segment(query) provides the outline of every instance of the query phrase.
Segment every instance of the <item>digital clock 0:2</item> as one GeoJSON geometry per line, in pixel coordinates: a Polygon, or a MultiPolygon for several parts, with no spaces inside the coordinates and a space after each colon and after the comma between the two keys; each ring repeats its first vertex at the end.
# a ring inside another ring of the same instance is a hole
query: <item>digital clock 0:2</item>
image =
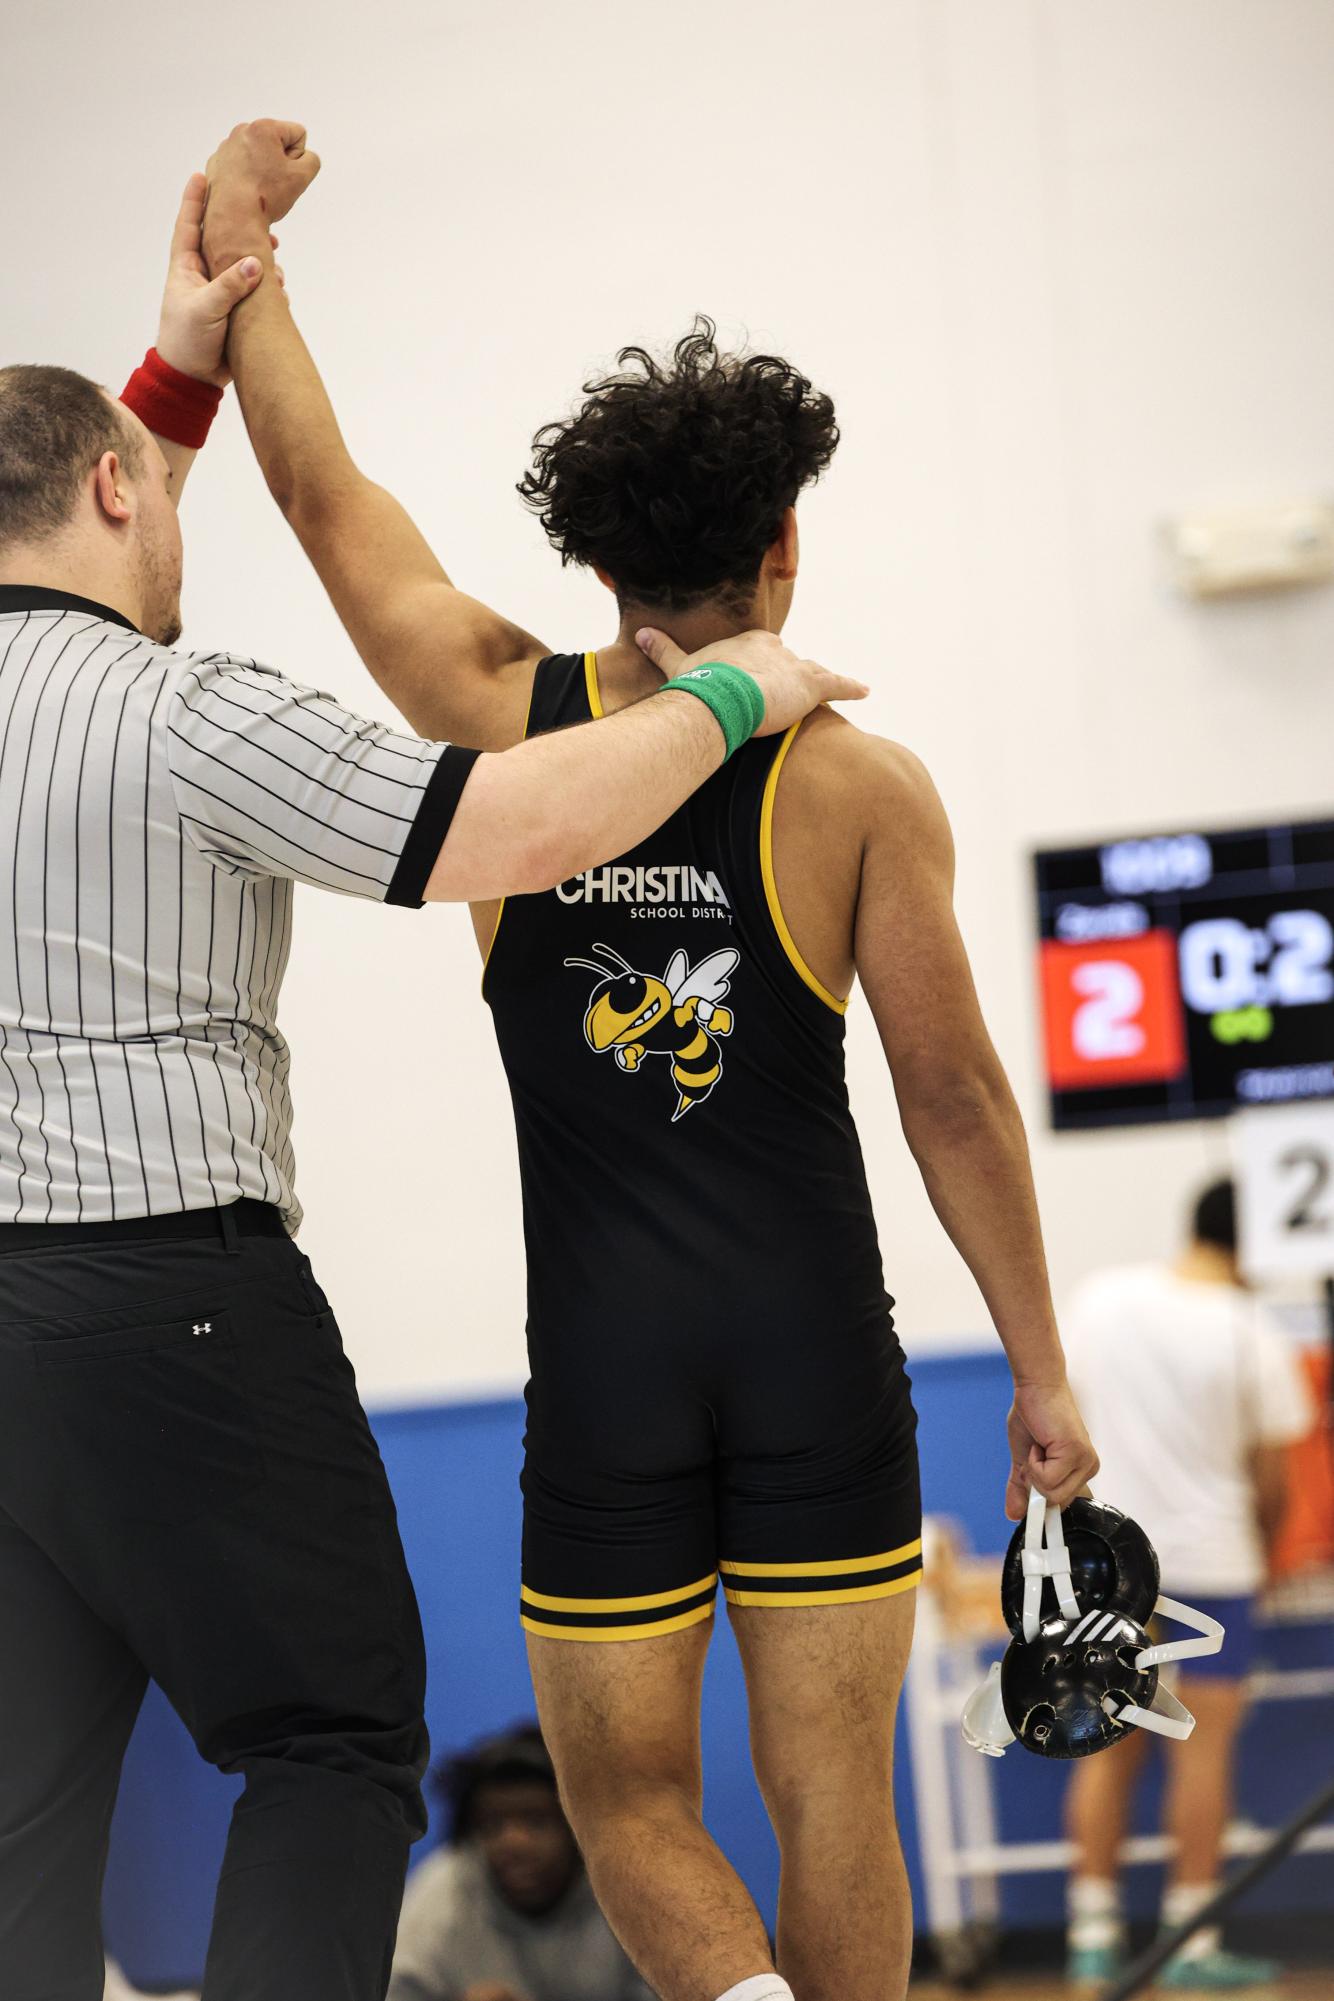
{"type": "Polygon", "coordinates": [[[1180,934],[1180,978],[1183,1000],[1193,1012],[1211,1017],[1249,1009],[1318,1005],[1334,1000],[1334,927],[1323,913],[1310,909],[1275,910],[1263,925],[1253,927],[1235,916],[1207,917],[1185,925],[1180,934]]]}

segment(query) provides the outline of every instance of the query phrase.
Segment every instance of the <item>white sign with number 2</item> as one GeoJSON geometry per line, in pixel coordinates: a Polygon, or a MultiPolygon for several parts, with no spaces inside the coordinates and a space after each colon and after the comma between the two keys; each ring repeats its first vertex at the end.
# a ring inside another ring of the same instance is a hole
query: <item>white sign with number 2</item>
{"type": "Polygon", "coordinates": [[[1232,1142],[1239,1201],[1239,1247],[1241,1266],[1248,1277],[1259,1279],[1334,1276],[1334,1101],[1246,1112],[1232,1120],[1232,1142]]]}

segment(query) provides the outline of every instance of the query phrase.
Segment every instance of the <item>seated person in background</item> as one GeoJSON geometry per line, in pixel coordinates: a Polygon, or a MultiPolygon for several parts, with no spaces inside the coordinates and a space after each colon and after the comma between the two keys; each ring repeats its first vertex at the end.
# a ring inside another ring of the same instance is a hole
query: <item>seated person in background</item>
{"type": "MultiPolygon", "coordinates": [[[[1172,1265],[1117,1268],[1092,1274],[1076,1296],[1063,1323],[1069,1377],[1103,1458],[1098,1493],[1141,1523],[1159,1552],[1163,1591],[1219,1618],[1227,1633],[1221,1654],[1184,1662],[1177,1693],[1198,1721],[1190,1740],[1169,1745],[1164,1819],[1175,1846],[1162,1917],[1171,1929],[1190,1918],[1218,1889],[1222,1842],[1231,1807],[1233,1753],[1255,1644],[1254,1608],[1286,1502],[1285,1448],[1310,1432],[1316,1415],[1292,1347],[1247,1289],[1237,1261],[1234,1184],[1220,1179],[1196,1201],[1189,1241],[1172,1265]]],[[[1119,1849],[1149,1738],[1136,1730],[1111,1753],[1079,1764],[1073,1775],[1067,1804],[1077,1860],[1070,1881],[1069,1971],[1074,1981],[1097,1985],[1113,1977],[1123,1944],[1117,1877],[1119,1849]]],[[[1169,1988],[1218,1991],[1252,1985],[1277,1971],[1270,1964],[1223,1950],[1216,1926],[1197,1931],[1158,1977],[1169,1988]]]]}
{"type": "Polygon", "coordinates": [[[651,2001],[651,1996],[614,1938],[593,1896],[573,1834],[559,1804],[553,1767],[536,1725],[485,1742],[441,1770],[435,1778],[453,1813],[448,1844],[428,1856],[408,1877],[388,2001],[651,2001]]]}

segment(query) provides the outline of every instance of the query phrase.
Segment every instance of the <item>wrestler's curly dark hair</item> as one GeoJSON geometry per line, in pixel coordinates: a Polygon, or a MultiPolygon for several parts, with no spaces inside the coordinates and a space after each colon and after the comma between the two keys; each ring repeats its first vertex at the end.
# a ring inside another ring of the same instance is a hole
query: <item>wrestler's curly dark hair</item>
{"type": "Polygon", "coordinates": [[[621,601],[658,609],[684,610],[706,600],[733,600],[742,610],[787,507],[828,465],[839,439],[832,400],[782,357],[719,353],[714,322],[701,314],[665,360],[640,347],[631,345],[618,354],[619,373],[583,385],[585,401],[570,419],[545,425],[533,440],[534,464],[518,488],[565,564],[596,565],[613,577],[621,601]]]}

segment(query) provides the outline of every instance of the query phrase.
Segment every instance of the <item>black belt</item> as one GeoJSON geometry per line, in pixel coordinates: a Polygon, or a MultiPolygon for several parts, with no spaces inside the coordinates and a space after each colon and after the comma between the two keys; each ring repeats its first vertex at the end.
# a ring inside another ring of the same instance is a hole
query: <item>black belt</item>
{"type": "Polygon", "coordinates": [[[0,1254],[61,1246],[80,1247],[101,1242],[126,1243],[143,1239],[183,1240],[220,1237],[225,1244],[238,1235],[289,1236],[281,1216],[271,1203],[242,1198],[225,1206],[111,1221],[63,1223],[0,1222],[0,1254]]]}

